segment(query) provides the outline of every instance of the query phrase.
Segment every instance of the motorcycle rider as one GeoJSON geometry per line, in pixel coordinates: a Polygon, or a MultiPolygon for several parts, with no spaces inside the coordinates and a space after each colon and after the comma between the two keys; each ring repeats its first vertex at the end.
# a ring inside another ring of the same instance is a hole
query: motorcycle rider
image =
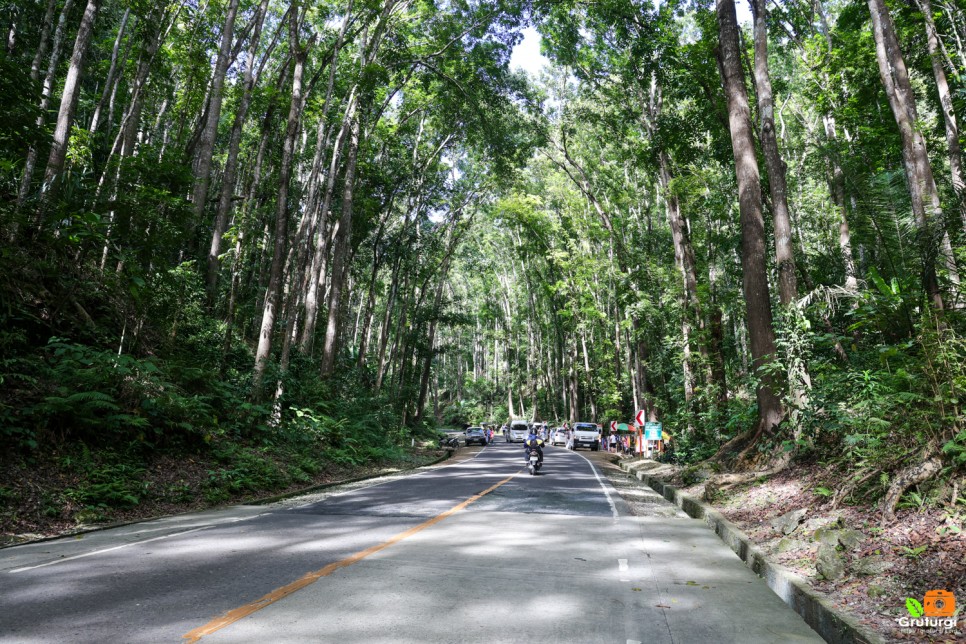
{"type": "Polygon", "coordinates": [[[525,461],[529,462],[530,454],[532,450],[536,450],[538,455],[538,460],[542,465],[543,459],[543,452],[542,448],[544,441],[538,434],[535,428],[531,426],[529,433],[524,442],[525,446],[525,461]]]}

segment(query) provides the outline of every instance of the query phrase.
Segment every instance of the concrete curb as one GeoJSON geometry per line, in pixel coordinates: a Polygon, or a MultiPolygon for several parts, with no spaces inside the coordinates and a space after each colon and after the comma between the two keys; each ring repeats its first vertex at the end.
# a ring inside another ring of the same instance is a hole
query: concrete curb
{"type": "Polygon", "coordinates": [[[824,597],[809,586],[807,582],[798,575],[777,564],[768,561],[764,553],[741,531],[719,512],[703,502],[644,472],[631,468],[629,463],[621,462],[620,468],[649,486],[669,501],[675,504],[691,517],[702,520],[737,554],[742,561],[765,581],[771,590],[800,615],[811,628],[830,644],[885,644],[885,639],[862,624],[857,619],[838,610],[824,597]]]}

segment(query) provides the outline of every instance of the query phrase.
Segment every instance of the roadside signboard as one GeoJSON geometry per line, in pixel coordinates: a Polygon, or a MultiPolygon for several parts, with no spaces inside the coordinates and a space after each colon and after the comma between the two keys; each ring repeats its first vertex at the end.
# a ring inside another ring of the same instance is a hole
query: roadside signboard
{"type": "Polygon", "coordinates": [[[616,431],[617,429],[617,422],[615,421],[611,421],[610,426],[611,431],[616,431]]]}
{"type": "Polygon", "coordinates": [[[637,425],[644,426],[647,418],[647,414],[645,410],[639,410],[635,417],[635,421],[637,425]]]}
{"type": "Polygon", "coordinates": [[[645,440],[662,440],[662,423],[658,422],[646,422],[644,426],[645,440]]]}

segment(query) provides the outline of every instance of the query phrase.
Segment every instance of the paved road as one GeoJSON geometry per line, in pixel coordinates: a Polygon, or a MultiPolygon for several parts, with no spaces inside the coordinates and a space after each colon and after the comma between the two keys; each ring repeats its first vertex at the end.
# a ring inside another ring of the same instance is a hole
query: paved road
{"type": "Polygon", "coordinates": [[[483,449],[463,450],[460,462],[264,507],[248,506],[145,523],[68,539],[0,550],[0,642],[333,642],[352,644],[423,642],[565,642],[630,644],[634,642],[822,642],[819,638],[699,522],[656,499],[652,516],[631,516],[620,496],[582,454],[549,447],[544,468],[536,478],[525,473],[521,446],[497,442],[483,449]]]}

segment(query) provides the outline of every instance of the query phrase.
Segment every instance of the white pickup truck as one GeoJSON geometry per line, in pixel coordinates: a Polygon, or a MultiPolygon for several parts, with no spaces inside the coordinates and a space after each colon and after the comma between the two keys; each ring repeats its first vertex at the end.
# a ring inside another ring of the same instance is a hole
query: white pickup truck
{"type": "Polygon", "coordinates": [[[595,423],[579,422],[574,424],[573,429],[573,449],[575,450],[579,447],[587,447],[594,451],[598,451],[600,446],[600,436],[598,427],[595,423]]]}

